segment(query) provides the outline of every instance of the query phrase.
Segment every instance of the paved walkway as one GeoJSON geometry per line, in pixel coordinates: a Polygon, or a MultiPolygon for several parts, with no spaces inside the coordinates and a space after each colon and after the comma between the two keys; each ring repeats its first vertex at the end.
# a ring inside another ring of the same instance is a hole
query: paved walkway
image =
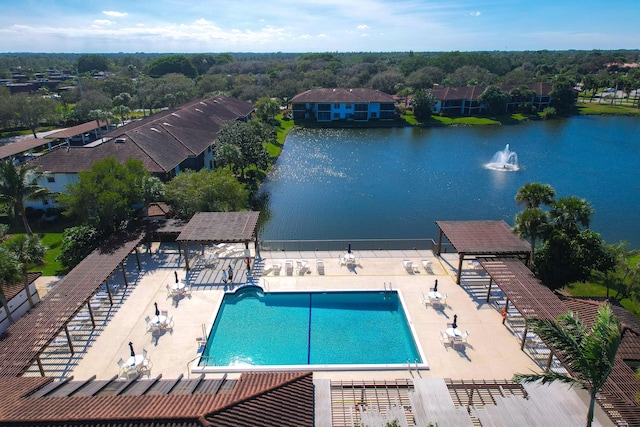
{"type": "MultiPolygon", "coordinates": [[[[395,371],[317,372],[317,378],[344,379],[389,379],[427,377],[463,379],[510,379],[514,373],[540,369],[530,355],[520,350],[519,342],[510,328],[502,325],[500,314],[492,305],[485,303],[487,278],[477,271],[464,271],[463,287],[455,284],[456,254],[447,254],[437,259],[431,251],[355,251],[355,255],[360,258],[360,265],[354,269],[339,265],[340,252],[263,252],[264,264],[283,263],[285,259],[308,260],[312,267],[308,274],[287,276],[283,269],[280,276],[269,274],[261,278],[261,284],[269,290],[333,290],[354,289],[381,290],[389,286],[401,292],[405,302],[407,314],[415,330],[429,369],[420,371],[405,369],[395,371]],[[439,334],[452,319],[454,314],[458,315],[459,328],[469,331],[469,345],[462,350],[455,350],[440,343],[439,334]],[[439,292],[448,294],[448,307],[439,309],[422,305],[422,293],[427,292],[437,278],[439,292]],[[433,268],[429,273],[421,267],[418,273],[409,273],[401,263],[405,258],[417,263],[424,259],[432,260],[433,268]],[[315,259],[324,259],[325,275],[319,275],[315,269],[315,259]]],[[[48,355],[56,361],[44,365],[49,375],[74,375],[75,379],[88,378],[95,375],[99,378],[110,378],[118,372],[117,359],[129,357],[129,341],[139,353],[146,349],[153,363],[152,376],[162,374],[164,378],[174,378],[181,374],[189,377],[189,367],[197,353],[197,338],[210,329],[225,291],[225,286],[221,279],[223,270],[231,264],[236,272],[236,280],[246,280],[246,269],[241,259],[225,260],[214,268],[203,268],[201,263],[185,277],[194,286],[191,296],[177,300],[167,297],[166,285],[174,282],[176,271],[180,278],[185,278],[184,262],[174,244],[154,244],[151,255],[141,254],[142,271],[138,272],[135,259],[132,255],[126,265],[129,287],[116,295],[116,307],[110,307],[107,301],[97,310],[99,326],[96,332],[87,324],[75,331],[76,355],[69,361],[65,348],[54,348],[48,355]],[[168,310],[175,323],[174,331],[154,337],[146,331],[145,317],[153,314],[155,301],[161,310],[168,310]]],[[[116,270],[110,283],[122,282],[122,273],[116,270]]],[[[38,374],[35,368],[29,373],[38,374]]]]}

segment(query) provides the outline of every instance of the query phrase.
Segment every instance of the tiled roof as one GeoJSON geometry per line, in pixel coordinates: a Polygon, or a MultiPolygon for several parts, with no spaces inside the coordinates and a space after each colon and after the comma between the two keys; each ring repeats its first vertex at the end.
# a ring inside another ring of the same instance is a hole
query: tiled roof
{"type": "Polygon", "coordinates": [[[311,372],[263,372],[242,374],[239,380],[230,381],[197,379],[191,380],[163,380],[159,378],[147,380],[112,380],[99,382],[89,381],[74,381],[63,384],[50,382],[52,378],[3,378],[3,397],[0,401],[0,424],[20,426],[29,425],[66,426],[70,425],[93,426],[257,426],[313,426],[313,385],[311,372]]]}
{"type": "Polygon", "coordinates": [[[291,100],[292,103],[315,103],[319,102],[336,103],[369,103],[373,102],[394,103],[395,101],[393,96],[377,90],[365,88],[322,88],[320,89],[311,89],[296,95],[291,100]]]}
{"type": "Polygon", "coordinates": [[[207,99],[190,102],[174,110],[167,110],[156,114],[145,119],[127,124],[102,136],[107,141],[93,147],[62,147],[31,161],[32,164],[41,166],[41,170],[53,173],[74,173],[89,170],[94,162],[111,157],[122,163],[128,158],[141,160],[146,169],[153,173],[167,173],[190,157],[196,157],[206,150],[215,140],[221,125],[225,122],[248,116],[253,110],[253,105],[243,101],[222,96],[217,96],[207,99]]]}
{"type": "MultiPolygon", "coordinates": [[[[486,90],[487,86],[468,86],[466,87],[447,87],[431,90],[432,94],[439,100],[477,100],[480,95],[486,90]]],[[[537,96],[548,96],[552,89],[552,84],[550,83],[537,82],[537,83],[525,85],[530,89],[536,92],[537,96]]],[[[515,85],[511,85],[497,84],[492,86],[498,87],[506,92],[510,92],[511,90],[521,86],[515,85]]]]}
{"type": "MultiPolygon", "coordinates": [[[[14,297],[24,289],[24,282],[20,282],[9,285],[4,285],[3,288],[6,299],[10,300],[14,297]]],[[[29,284],[33,283],[36,279],[43,274],[40,272],[31,272],[27,274],[29,284]]]]}

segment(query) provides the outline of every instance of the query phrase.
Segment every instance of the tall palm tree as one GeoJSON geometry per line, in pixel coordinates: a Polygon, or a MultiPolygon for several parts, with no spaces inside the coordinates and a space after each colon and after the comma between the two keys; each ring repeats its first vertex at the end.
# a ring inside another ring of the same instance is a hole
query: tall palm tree
{"type": "Polygon", "coordinates": [[[29,289],[28,270],[28,265],[42,265],[44,262],[44,257],[47,250],[47,247],[43,245],[39,237],[35,236],[30,236],[20,235],[7,242],[7,248],[15,254],[22,267],[22,271],[24,278],[24,287],[29,301],[30,307],[34,307],[34,303],[29,289]]]}
{"type": "Polygon", "coordinates": [[[36,201],[46,201],[51,194],[50,190],[38,184],[39,175],[36,168],[26,165],[19,168],[10,160],[0,161],[0,201],[4,202],[13,207],[13,211],[14,217],[21,217],[26,231],[29,236],[34,235],[28,223],[25,211],[25,200],[36,201]]]}
{"type": "Polygon", "coordinates": [[[526,208],[538,207],[541,205],[551,205],[555,197],[556,193],[555,189],[550,184],[534,183],[528,183],[521,186],[515,197],[515,199],[518,205],[524,204],[526,208]]]}
{"type": "Polygon", "coordinates": [[[544,233],[548,224],[548,217],[547,213],[538,207],[531,207],[517,214],[515,218],[515,224],[513,231],[523,238],[529,238],[531,246],[530,261],[533,262],[537,238],[542,236],[544,233]]]}
{"type": "Polygon", "coordinates": [[[564,355],[564,360],[573,376],[564,375],[552,371],[530,374],[514,374],[513,381],[521,383],[541,381],[542,384],[558,381],[573,385],[578,385],[589,392],[590,400],[587,418],[587,427],[592,426],[596,395],[604,384],[612,370],[615,357],[621,342],[621,322],[613,313],[608,303],[599,308],[589,332],[580,319],[572,312],[567,312],[558,317],[558,321],[539,319],[531,319],[530,324],[533,331],[551,347],[564,355]]]}
{"type": "Polygon", "coordinates": [[[0,247],[0,304],[4,309],[10,324],[14,323],[4,291],[4,287],[8,284],[13,284],[20,280],[20,265],[18,260],[14,254],[4,247],[0,247]]]}
{"type": "Polygon", "coordinates": [[[594,213],[594,209],[587,200],[576,196],[570,196],[559,199],[553,203],[549,214],[551,219],[558,228],[571,235],[577,234],[582,227],[589,228],[590,220],[594,213]]]}

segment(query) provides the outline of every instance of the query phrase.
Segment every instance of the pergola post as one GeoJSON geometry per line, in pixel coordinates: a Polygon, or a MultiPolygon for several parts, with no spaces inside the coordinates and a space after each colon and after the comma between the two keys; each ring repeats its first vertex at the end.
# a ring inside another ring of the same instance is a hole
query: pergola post
{"type": "Polygon", "coordinates": [[[136,257],[137,265],[140,272],[141,269],[141,265],[140,261],[138,247],[134,248],[136,257]]]}
{"type": "Polygon", "coordinates": [[[553,354],[550,349],[550,351],[549,356],[547,360],[546,366],[545,367],[545,371],[548,373],[551,367],[553,356],[553,354]]]}
{"type": "Polygon", "coordinates": [[[70,349],[71,355],[74,355],[75,353],[72,341],[71,335],[68,329],[68,325],[66,326],[65,327],[65,332],[67,339],[68,345],[70,349]]]}
{"type": "Polygon", "coordinates": [[[185,265],[186,271],[190,271],[189,261],[188,254],[188,243],[185,243],[184,249],[185,265]]]}
{"type": "Polygon", "coordinates": [[[507,314],[509,307],[509,299],[507,298],[505,302],[504,313],[502,317],[502,324],[504,325],[507,318],[507,314]]]}
{"type": "Polygon", "coordinates": [[[487,304],[490,300],[491,288],[493,281],[492,283],[492,279],[490,276],[489,281],[488,290],[486,300],[487,304]]]}
{"type": "Polygon", "coordinates": [[[459,254],[459,259],[457,273],[456,280],[456,284],[460,285],[461,279],[462,266],[464,257],[464,254],[459,254]]]}
{"type": "Polygon", "coordinates": [[[87,301],[87,303],[89,314],[91,319],[92,325],[94,329],[96,328],[96,324],[92,308],[91,307],[90,301],[87,301]]]}
{"type": "Polygon", "coordinates": [[[39,355],[36,357],[36,361],[41,375],[43,378],[45,375],[44,369],[39,355]]]}
{"type": "Polygon", "coordinates": [[[111,307],[112,305],[113,307],[113,299],[110,287],[108,283],[108,279],[103,282],[105,285],[109,299],[111,307]]]}
{"type": "Polygon", "coordinates": [[[443,233],[442,229],[439,229],[438,243],[437,246],[437,255],[439,256],[441,255],[442,243],[443,233]]]}
{"type": "Polygon", "coordinates": [[[521,343],[520,347],[521,351],[524,351],[525,344],[526,340],[527,332],[528,329],[526,321],[525,322],[525,326],[523,332],[521,343]]]}
{"type": "Polygon", "coordinates": [[[124,265],[124,261],[121,261],[120,264],[121,269],[122,269],[124,281],[125,287],[129,288],[128,287],[128,283],[126,275],[126,271],[124,265]]]}

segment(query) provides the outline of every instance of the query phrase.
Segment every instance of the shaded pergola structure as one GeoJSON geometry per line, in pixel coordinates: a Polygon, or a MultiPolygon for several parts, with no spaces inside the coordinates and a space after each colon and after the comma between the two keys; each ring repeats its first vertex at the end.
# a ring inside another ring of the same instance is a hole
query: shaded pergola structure
{"type": "MultiPolygon", "coordinates": [[[[74,349],[68,325],[82,308],[87,307],[94,329],[96,325],[90,302],[91,298],[118,268],[122,269],[125,286],[128,285],[124,263],[125,259],[135,250],[139,270],[141,268],[137,248],[143,238],[143,234],[138,231],[121,235],[117,235],[89,255],[65,276],[47,295],[44,299],[15,323],[8,328],[4,335],[0,337],[0,377],[12,377],[22,375],[35,361],[38,365],[41,375],[46,376],[39,356],[63,329],[65,332],[72,356],[74,349]]],[[[106,287],[111,305],[114,305],[108,282],[106,287]]]]}
{"type": "Polygon", "coordinates": [[[243,243],[248,251],[250,242],[255,242],[257,250],[257,235],[256,228],[259,216],[259,212],[255,211],[245,211],[241,212],[202,212],[196,213],[186,225],[182,229],[176,240],[182,249],[185,256],[186,270],[190,270],[188,254],[188,244],[194,244],[235,243],[243,243]]]}
{"type": "Polygon", "coordinates": [[[436,221],[439,231],[436,253],[439,257],[442,251],[443,237],[446,237],[459,255],[456,283],[460,284],[463,261],[470,258],[487,257],[509,257],[521,259],[526,261],[530,258],[531,248],[529,243],[517,236],[503,220],[479,220],[475,221],[436,221]]]}

